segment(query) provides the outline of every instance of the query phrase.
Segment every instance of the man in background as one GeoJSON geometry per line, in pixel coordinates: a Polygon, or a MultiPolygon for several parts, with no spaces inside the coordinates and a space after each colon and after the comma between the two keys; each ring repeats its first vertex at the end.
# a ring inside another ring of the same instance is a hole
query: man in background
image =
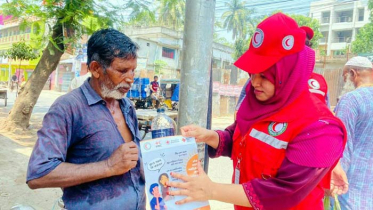
{"type": "Polygon", "coordinates": [[[346,147],[340,162],[333,171],[332,178],[332,184],[339,186],[334,188],[333,192],[340,194],[347,193],[339,197],[339,199],[342,209],[373,209],[373,187],[372,183],[373,177],[373,75],[372,64],[367,58],[358,56],[350,59],[346,64],[344,68],[343,75],[345,82],[356,88],[342,96],[335,109],[336,114],[344,123],[346,127],[348,136],[346,147]]]}
{"type": "Polygon", "coordinates": [[[152,102],[154,108],[158,108],[159,104],[160,104],[159,99],[160,96],[158,91],[160,91],[158,79],[158,76],[154,76],[154,81],[151,82],[150,85],[151,94],[152,102]]]}

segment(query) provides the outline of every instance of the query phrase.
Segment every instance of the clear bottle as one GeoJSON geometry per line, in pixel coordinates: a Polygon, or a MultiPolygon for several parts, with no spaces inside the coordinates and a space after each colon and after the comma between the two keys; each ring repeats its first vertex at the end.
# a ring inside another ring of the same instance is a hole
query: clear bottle
{"type": "Polygon", "coordinates": [[[176,124],[170,117],[165,114],[165,110],[164,108],[160,108],[158,109],[157,110],[157,115],[152,121],[151,127],[152,133],[152,137],[153,139],[162,137],[171,136],[175,136],[176,124]]]}

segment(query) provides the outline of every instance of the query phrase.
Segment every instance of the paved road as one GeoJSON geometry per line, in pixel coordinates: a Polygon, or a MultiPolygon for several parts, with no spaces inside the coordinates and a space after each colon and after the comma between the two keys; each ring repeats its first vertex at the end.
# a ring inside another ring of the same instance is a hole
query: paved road
{"type": "MultiPolygon", "coordinates": [[[[57,199],[62,195],[61,190],[57,189],[48,189],[30,190],[25,183],[26,172],[28,160],[32,150],[33,141],[28,144],[16,143],[8,138],[0,134],[0,148],[7,148],[0,150],[0,210],[8,210],[13,206],[19,204],[25,204],[33,206],[36,210],[51,209],[55,206],[57,199]]],[[[221,158],[217,159],[210,159],[209,170],[209,175],[212,180],[221,183],[230,183],[233,169],[231,160],[228,158],[221,158]]],[[[38,124],[56,98],[57,98],[64,93],[52,91],[42,91],[39,100],[35,106],[31,120],[31,124],[38,124]]],[[[213,118],[213,129],[223,129],[231,123],[233,122],[233,117],[222,117],[220,118],[213,118]]],[[[7,114],[14,103],[15,97],[15,93],[10,93],[7,107],[2,106],[4,101],[0,100],[0,119],[4,119],[7,114]]],[[[224,210],[233,209],[233,205],[212,201],[210,203],[212,210],[224,210]]]]}

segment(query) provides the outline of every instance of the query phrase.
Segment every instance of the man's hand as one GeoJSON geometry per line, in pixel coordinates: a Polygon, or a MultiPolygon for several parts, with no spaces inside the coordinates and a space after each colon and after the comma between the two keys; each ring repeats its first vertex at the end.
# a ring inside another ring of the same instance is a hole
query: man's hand
{"type": "Polygon", "coordinates": [[[333,168],[331,179],[331,183],[330,190],[333,197],[337,194],[337,195],[341,195],[346,193],[348,190],[348,180],[346,174],[340,164],[339,162],[334,169],[333,168]]]}
{"type": "Polygon", "coordinates": [[[136,167],[138,159],[138,153],[139,153],[137,145],[133,142],[129,142],[123,144],[118,147],[106,162],[107,165],[109,170],[110,176],[120,175],[125,173],[132,169],[132,168],[136,167]]]}

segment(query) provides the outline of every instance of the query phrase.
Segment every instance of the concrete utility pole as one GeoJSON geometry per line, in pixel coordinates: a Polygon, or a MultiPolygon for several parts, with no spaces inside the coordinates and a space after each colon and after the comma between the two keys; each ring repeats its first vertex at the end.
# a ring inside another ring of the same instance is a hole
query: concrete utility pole
{"type": "MultiPolygon", "coordinates": [[[[208,103],[210,83],[210,78],[212,51],[215,9],[216,0],[186,0],[185,24],[184,28],[183,45],[183,58],[181,71],[179,112],[178,117],[178,127],[180,127],[191,124],[195,124],[203,127],[207,126],[208,103]]],[[[204,166],[206,152],[204,144],[199,144],[198,147],[199,157],[204,166]]]]}

